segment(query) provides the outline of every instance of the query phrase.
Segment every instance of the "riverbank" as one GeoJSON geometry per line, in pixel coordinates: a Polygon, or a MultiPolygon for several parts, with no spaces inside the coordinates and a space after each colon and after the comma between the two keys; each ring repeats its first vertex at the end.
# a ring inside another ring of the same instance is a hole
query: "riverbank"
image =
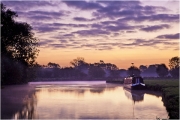
{"type": "Polygon", "coordinates": [[[179,80],[144,80],[144,82],[146,85],[147,89],[158,91],[161,91],[162,93],[162,100],[164,103],[169,114],[170,119],[179,119],[179,80]]]}
{"type": "Polygon", "coordinates": [[[26,100],[28,100],[27,98],[31,97],[34,91],[34,87],[36,86],[32,85],[25,84],[23,85],[7,85],[2,87],[4,88],[1,88],[1,119],[12,119],[15,114],[16,113],[17,113],[22,110],[25,104],[25,102],[29,102],[26,100]]]}

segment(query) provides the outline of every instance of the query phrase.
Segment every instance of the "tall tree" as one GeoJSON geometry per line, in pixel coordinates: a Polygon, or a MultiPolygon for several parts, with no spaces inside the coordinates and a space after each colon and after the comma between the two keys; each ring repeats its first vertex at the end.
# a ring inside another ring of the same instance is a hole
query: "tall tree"
{"type": "Polygon", "coordinates": [[[173,57],[169,60],[169,65],[170,69],[177,68],[179,68],[180,64],[180,58],[177,56],[173,57]]]}
{"type": "Polygon", "coordinates": [[[173,57],[169,60],[170,73],[173,77],[177,77],[178,79],[179,75],[179,71],[180,63],[180,58],[177,56],[173,57]]]}
{"type": "Polygon", "coordinates": [[[7,75],[8,71],[14,71],[11,68],[5,69],[8,65],[2,63],[6,61],[4,60],[7,59],[12,62],[10,63],[18,67],[21,66],[21,69],[18,70],[24,72],[22,73],[23,77],[21,78],[25,80],[27,77],[27,68],[35,63],[35,60],[38,54],[39,50],[37,49],[38,45],[38,39],[34,37],[34,33],[32,32],[32,28],[29,24],[25,23],[17,22],[15,20],[16,17],[18,17],[17,13],[8,9],[1,3],[1,50],[2,64],[4,65],[2,68],[3,75],[2,76],[3,81],[10,79],[11,78],[7,78],[8,74],[7,75]]]}
{"type": "Polygon", "coordinates": [[[77,57],[76,59],[72,59],[74,60],[70,62],[74,67],[75,68],[81,70],[83,68],[88,68],[89,66],[89,64],[85,62],[84,58],[82,57],[77,57]]]}

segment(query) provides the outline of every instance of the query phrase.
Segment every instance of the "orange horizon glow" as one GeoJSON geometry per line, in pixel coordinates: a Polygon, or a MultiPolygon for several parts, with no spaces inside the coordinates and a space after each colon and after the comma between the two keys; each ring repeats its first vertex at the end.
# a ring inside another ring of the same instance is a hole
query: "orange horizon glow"
{"type": "Polygon", "coordinates": [[[126,54],[122,53],[121,54],[121,50],[117,51],[113,50],[109,51],[105,51],[89,50],[90,51],[86,50],[86,51],[77,50],[72,53],[73,52],[63,51],[53,50],[49,52],[43,49],[43,52],[40,52],[39,55],[36,60],[38,64],[42,65],[46,65],[50,62],[56,63],[60,65],[62,67],[68,67],[72,66],[70,63],[72,60],[77,58],[78,57],[83,57],[87,63],[96,63],[102,60],[106,63],[110,63],[114,64],[120,69],[128,69],[131,65],[132,61],[133,62],[135,66],[139,67],[140,65],[144,65],[148,66],[154,64],[160,64],[164,63],[169,69],[169,59],[173,58],[171,57],[179,56],[179,55],[178,51],[169,51],[171,50],[164,51],[160,51],[152,50],[148,51],[147,49],[147,54],[145,50],[143,53],[143,50],[139,50],[139,54],[137,51],[137,50],[133,53],[135,54],[129,54],[132,52],[127,50],[126,54]],[[45,53],[47,54],[42,54],[45,53]],[[153,57],[156,56],[158,57],[153,57]]]}

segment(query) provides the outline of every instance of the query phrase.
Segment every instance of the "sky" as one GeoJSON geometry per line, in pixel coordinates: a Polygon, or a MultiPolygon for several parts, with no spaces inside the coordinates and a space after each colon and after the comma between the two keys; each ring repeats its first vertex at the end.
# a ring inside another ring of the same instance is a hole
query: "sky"
{"type": "Polygon", "coordinates": [[[35,35],[39,40],[40,48],[39,46],[40,51],[36,60],[38,64],[45,65],[49,62],[57,63],[62,67],[67,67],[71,66],[70,61],[78,57],[83,57],[87,63],[93,63],[102,60],[106,63],[112,63],[121,69],[127,69],[133,62],[135,66],[157,64],[165,63],[168,67],[169,59],[175,56],[179,56],[179,34],[180,36],[179,27],[179,8],[180,4],[178,0],[162,0],[158,1],[154,0],[119,1],[99,1],[95,0],[67,1],[57,1],[53,0],[43,1],[13,1],[3,0],[2,3],[12,10],[17,12],[18,16],[17,21],[22,22],[26,22],[32,26],[35,35]]]}

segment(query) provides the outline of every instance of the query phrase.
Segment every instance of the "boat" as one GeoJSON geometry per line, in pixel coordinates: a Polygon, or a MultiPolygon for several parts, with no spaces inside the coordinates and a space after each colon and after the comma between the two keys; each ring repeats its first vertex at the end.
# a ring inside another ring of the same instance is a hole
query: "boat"
{"type": "Polygon", "coordinates": [[[132,76],[124,78],[124,87],[129,89],[136,90],[140,90],[145,89],[145,85],[142,77],[140,76],[132,76]]]}

